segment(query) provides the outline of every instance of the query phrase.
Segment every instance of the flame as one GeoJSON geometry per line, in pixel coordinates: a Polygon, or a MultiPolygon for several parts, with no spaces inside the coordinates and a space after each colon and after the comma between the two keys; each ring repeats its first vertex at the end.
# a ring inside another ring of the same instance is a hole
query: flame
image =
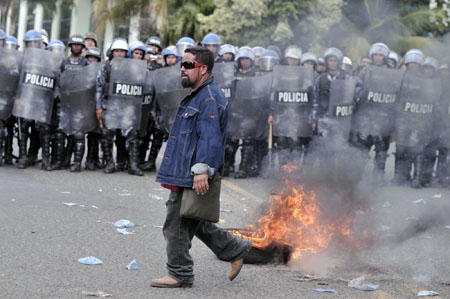
{"type": "MultiPolygon", "coordinates": [[[[319,205],[314,191],[306,191],[304,186],[299,186],[286,176],[282,177],[286,187],[281,194],[272,195],[270,207],[265,215],[256,221],[256,223],[248,226],[248,230],[231,230],[230,232],[252,242],[253,247],[263,249],[275,244],[282,244],[289,245],[292,249],[291,258],[296,259],[300,258],[305,252],[314,253],[319,253],[328,247],[333,238],[337,239],[339,244],[344,247],[361,248],[367,244],[367,236],[364,234],[361,239],[357,238],[352,230],[352,226],[354,222],[354,217],[358,210],[351,214],[346,214],[329,220],[319,205]]],[[[282,167],[286,174],[293,174],[298,168],[291,165],[286,165],[282,167]]]]}

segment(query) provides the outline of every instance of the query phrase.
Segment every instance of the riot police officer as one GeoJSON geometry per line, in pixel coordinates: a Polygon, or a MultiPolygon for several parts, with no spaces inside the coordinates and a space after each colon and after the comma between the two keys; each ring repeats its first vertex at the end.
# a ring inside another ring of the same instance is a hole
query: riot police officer
{"type": "Polygon", "coordinates": [[[219,57],[217,61],[218,62],[233,62],[235,58],[236,52],[234,46],[230,44],[225,44],[223,45],[222,45],[219,51],[219,57]]]}
{"type": "Polygon", "coordinates": [[[432,115],[432,106],[426,105],[419,109],[415,108],[423,105],[418,101],[428,101],[431,94],[425,98],[420,95],[421,91],[420,84],[425,81],[421,73],[421,66],[424,62],[425,58],[422,52],[417,49],[411,49],[405,55],[403,61],[406,65],[406,69],[402,84],[399,102],[397,106],[397,110],[395,126],[396,145],[394,182],[399,185],[409,184],[412,180],[411,173],[414,165],[415,172],[414,175],[416,187],[420,187],[424,183],[423,178],[424,173],[423,162],[423,146],[428,145],[430,132],[425,130],[427,123],[432,115]],[[425,124],[425,128],[421,127],[425,124]]]}
{"type": "MultiPolygon", "coordinates": [[[[256,75],[255,64],[254,66],[255,56],[253,50],[249,47],[241,47],[236,55],[237,67],[235,74],[236,80],[240,80],[246,77],[252,77],[256,75]]],[[[247,138],[242,140],[241,155],[241,160],[238,171],[234,174],[234,178],[239,179],[245,178],[252,174],[253,157],[255,142],[255,138],[247,138]]],[[[237,149],[239,146],[239,140],[227,138],[225,154],[225,159],[223,175],[226,176],[233,172],[234,172],[235,157],[237,149]]],[[[235,94],[233,90],[231,94],[235,94]]],[[[231,89],[234,90],[235,86],[231,89]]]]}
{"type": "MultiPolygon", "coordinates": [[[[68,167],[70,164],[72,153],[74,154],[74,162],[70,167],[71,172],[81,172],[81,165],[85,150],[85,138],[84,133],[80,132],[67,138],[68,140],[64,159],[63,166],[68,167]]],[[[71,69],[86,67],[89,63],[86,57],[82,56],[82,52],[85,47],[85,44],[83,36],[76,34],[70,37],[68,45],[71,51],[71,55],[62,61],[61,72],[71,69]]],[[[61,130],[58,130],[56,134],[57,142],[57,154],[59,158],[63,157],[63,149],[61,148],[64,143],[65,135],[61,130]]],[[[60,165],[61,161],[58,161],[54,169],[61,169],[60,165]]]]}
{"type": "Polygon", "coordinates": [[[91,33],[87,33],[84,37],[85,49],[86,49],[85,53],[87,53],[87,52],[90,48],[94,48],[98,47],[98,43],[97,36],[94,32],[89,32],[91,33]]]}
{"type": "Polygon", "coordinates": [[[286,65],[294,66],[298,66],[300,65],[300,61],[302,57],[302,51],[300,47],[293,45],[291,45],[286,49],[284,54],[285,62],[286,65]]]}
{"type": "Polygon", "coordinates": [[[178,57],[182,57],[184,54],[185,49],[192,47],[193,47],[196,45],[194,40],[192,38],[188,37],[183,37],[179,39],[176,44],[177,54],[178,57]]]}
{"type": "Polygon", "coordinates": [[[399,60],[398,54],[392,51],[390,51],[388,57],[388,65],[389,67],[394,69],[397,68],[399,60]]]}
{"type": "MultiPolygon", "coordinates": [[[[377,183],[383,183],[386,160],[388,156],[387,152],[389,148],[393,129],[393,125],[388,125],[392,123],[393,115],[393,110],[388,107],[396,100],[390,96],[393,100],[379,101],[374,100],[380,90],[371,90],[372,86],[377,82],[372,83],[372,73],[376,73],[388,68],[387,63],[390,50],[384,43],[376,43],[371,46],[369,53],[372,60],[372,64],[362,70],[359,74],[355,110],[354,116],[356,124],[353,129],[353,144],[365,153],[368,157],[370,149],[374,146],[375,154],[373,175],[377,183]],[[366,120],[375,118],[377,119],[369,122],[383,122],[382,129],[375,131],[366,127],[374,125],[366,122],[366,120]],[[378,116],[384,115],[381,111],[385,112],[385,118],[381,119],[377,118],[375,114],[375,109],[380,109],[378,116]]],[[[388,95],[385,93],[381,97],[388,100],[388,95]]],[[[384,85],[390,82],[385,82],[384,85]]]]}
{"type": "MultiPolygon", "coordinates": [[[[443,151],[443,155],[438,160],[437,150],[441,151],[440,148],[439,134],[442,126],[440,124],[442,117],[440,117],[439,112],[446,111],[448,116],[448,109],[441,111],[439,109],[435,109],[432,113],[433,117],[431,121],[433,130],[429,131],[430,138],[429,142],[423,147],[423,151],[416,156],[415,161],[415,176],[412,182],[412,187],[417,188],[428,186],[432,183],[434,165],[437,163],[438,167],[437,169],[442,171],[440,173],[445,173],[442,166],[445,165],[445,155],[446,151],[445,146],[442,147],[443,151]],[[440,159],[441,163],[439,163],[440,159]]],[[[423,77],[430,79],[434,81],[439,81],[439,63],[434,57],[426,57],[422,65],[422,71],[423,77]]],[[[441,95],[439,98],[439,102],[443,101],[441,95]]],[[[434,103],[437,107],[442,103],[434,103]]],[[[444,134],[447,135],[447,130],[444,130],[444,134]]],[[[439,171],[435,174],[439,177],[439,171]]],[[[443,109],[447,108],[444,103],[443,109]]],[[[445,174],[440,176],[445,178],[445,174]]]]}
{"type": "Polygon", "coordinates": [[[253,53],[254,51],[255,56],[254,63],[255,71],[259,72],[260,68],[260,60],[261,54],[266,50],[262,47],[258,46],[254,47],[252,49],[253,53]]]}
{"type": "MultiPolygon", "coordinates": [[[[94,131],[88,132],[87,137],[87,153],[85,165],[86,170],[94,171],[98,168],[99,169],[103,168],[103,166],[99,159],[100,132],[99,127],[94,131]]],[[[87,60],[91,63],[101,63],[102,59],[102,53],[100,49],[95,47],[91,47],[87,49],[85,56],[87,60]]],[[[90,38],[85,37],[85,41],[90,38]]]]}
{"type": "Polygon", "coordinates": [[[317,71],[318,61],[316,57],[313,53],[309,52],[307,52],[303,54],[302,57],[300,61],[300,65],[304,67],[309,67],[313,69],[315,78],[316,78],[320,75],[317,71]]]}
{"type": "MultiPolygon", "coordinates": [[[[24,169],[36,163],[39,149],[39,133],[35,125],[35,121],[30,119],[22,118],[18,118],[19,130],[19,161],[18,166],[20,169],[24,169]],[[30,140],[30,147],[27,151],[27,144],[29,138],[30,140]]],[[[36,30],[29,30],[24,36],[23,40],[26,48],[42,48],[43,44],[43,40],[42,36],[40,32],[36,30]]]]}
{"type": "MultiPolygon", "coordinates": [[[[12,107],[7,104],[8,101],[6,96],[1,103],[0,108],[4,108],[9,111],[0,111],[0,115],[5,113],[4,117],[0,117],[0,167],[4,163],[8,165],[13,165],[13,141],[15,121],[15,117],[11,115],[10,109],[5,107],[12,107]]],[[[9,51],[1,52],[10,55],[18,54],[16,51],[20,48],[17,39],[12,36],[5,37],[4,33],[0,28],[0,40],[4,48],[11,50],[9,51]]],[[[16,62],[15,64],[8,60],[6,64],[1,64],[2,72],[4,67],[10,79],[15,76],[16,80],[10,80],[17,83],[20,74],[21,60],[20,61],[21,54],[16,56],[16,62]]],[[[11,92],[8,99],[12,101],[14,96],[11,92]]],[[[9,86],[5,87],[9,90],[15,90],[9,86]]],[[[11,82],[2,82],[10,86],[11,82]]]]}
{"type": "Polygon", "coordinates": [[[323,57],[320,57],[316,60],[318,60],[318,62],[317,66],[316,71],[318,74],[319,75],[321,75],[326,69],[325,61],[324,61],[323,57]]]}
{"type": "Polygon", "coordinates": [[[205,47],[210,50],[213,54],[215,59],[218,59],[219,57],[219,50],[222,44],[222,42],[220,38],[217,34],[211,33],[207,33],[209,34],[205,35],[201,42],[201,44],[204,48],[205,47]]]}
{"type": "Polygon", "coordinates": [[[162,46],[160,38],[156,36],[152,36],[147,39],[147,40],[145,44],[147,52],[146,57],[147,62],[149,70],[153,70],[158,69],[163,66],[162,65],[162,61],[160,61],[162,46]]]}
{"type": "MultiPolygon", "coordinates": [[[[111,100],[108,93],[111,82],[112,69],[115,63],[115,59],[121,58],[125,58],[128,50],[128,43],[123,39],[116,39],[112,44],[111,48],[112,54],[112,60],[108,61],[99,71],[97,78],[96,111],[98,119],[102,128],[101,144],[105,163],[104,173],[113,173],[115,170],[115,166],[113,158],[112,151],[115,130],[108,128],[106,123],[104,124],[105,117],[108,116],[103,112],[108,113],[106,100],[111,100]]],[[[122,130],[126,131],[126,139],[130,147],[130,159],[128,169],[129,174],[134,175],[142,176],[143,174],[138,164],[138,143],[137,128],[130,127],[132,128],[122,128],[122,130]]],[[[142,100],[140,100],[139,107],[138,109],[141,109],[142,100]]],[[[118,156],[118,160],[123,158],[118,156]]],[[[144,58],[145,54],[141,57],[144,58]]]]}
{"type": "MultiPolygon", "coordinates": [[[[155,98],[152,103],[151,114],[151,120],[149,124],[150,131],[147,133],[147,137],[144,141],[141,146],[141,159],[143,163],[140,168],[145,171],[156,171],[156,160],[159,152],[166,137],[161,125],[158,120],[158,116],[160,113],[160,107],[158,102],[155,98]],[[151,137],[151,145],[150,150],[147,161],[145,161],[145,157],[150,141],[151,137]]],[[[162,51],[162,55],[164,60],[165,67],[170,67],[175,65],[178,62],[177,49],[175,46],[169,46],[162,51]]]]}

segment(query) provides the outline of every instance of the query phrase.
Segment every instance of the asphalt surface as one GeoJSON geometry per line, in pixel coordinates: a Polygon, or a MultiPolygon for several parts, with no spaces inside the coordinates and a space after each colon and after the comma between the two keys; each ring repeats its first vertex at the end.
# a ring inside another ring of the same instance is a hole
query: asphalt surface
{"type": "MultiPolygon", "coordinates": [[[[319,254],[306,254],[300,260],[284,265],[245,265],[240,274],[233,282],[228,281],[229,264],[218,260],[205,245],[195,239],[191,251],[195,264],[195,282],[192,289],[161,289],[149,287],[151,279],[166,275],[165,264],[165,244],[161,229],[165,216],[165,202],[169,192],[155,183],[155,173],[148,173],[143,177],[131,176],[124,172],[107,175],[99,171],[74,174],[67,170],[46,172],[34,167],[24,170],[11,166],[2,166],[0,170],[0,218],[1,228],[0,257],[0,298],[88,298],[85,294],[100,291],[110,294],[116,298],[415,298],[420,290],[430,290],[438,292],[442,298],[450,298],[450,229],[444,226],[450,226],[450,190],[432,188],[417,190],[389,186],[372,190],[370,194],[358,193],[370,201],[370,210],[360,218],[376,235],[376,243],[361,250],[350,250],[333,245],[319,254]],[[365,283],[380,285],[379,289],[371,293],[347,287],[348,280],[365,275],[365,283]],[[120,235],[112,225],[119,219],[128,219],[137,225],[129,230],[135,235],[120,235]],[[93,255],[103,261],[103,265],[81,265],[77,259],[93,255]],[[137,259],[139,270],[126,270],[126,264],[137,259]],[[328,294],[315,292],[315,288],[334,289],[338,293],[328,294]],[[422,198],[426,204],[412,203],[422,198]],[[62,203],[76,203],[76,206],[67,206],[62,203]],[[312,275],[304,280],[304,274],[312,275]]],[[[259,178],[239,180],[228,178],[222,184],[222,206],[221,227],[243,227],[255,219],[269,199],[269,193],[280,184],[280,180],[259,178]]]]}

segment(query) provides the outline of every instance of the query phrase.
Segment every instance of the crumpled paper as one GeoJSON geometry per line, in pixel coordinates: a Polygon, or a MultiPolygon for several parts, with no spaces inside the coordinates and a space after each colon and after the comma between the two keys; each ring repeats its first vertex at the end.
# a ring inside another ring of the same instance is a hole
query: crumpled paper
{"type": "Polygon", "coordinates": [[[133,235],[134,233],[135,232],[130,232],[126,230],[128,229],[124,228],[117,228],[116,230],[120,233],[124,235],[133,235]]]}
{"type": "Polygon", "coordinates": [[[95,257],[91,256],[87,256],[89,257],[79,258],[78,261],[79,263],[87,265],[100,265],[104,263],[99,259],[95,257]]]}
{"type": "Polygon", "coordinates": [[[366,284],[362,284],[365,278],[364,276],[360,276],[362,277],[355,278],[348,282],[348,287],[351,287],[358,290],[367,291],[374,291],[378,289],[379,287],[379,285],[366,284]]]}
{"type": "Polygon", "coordinates": [[[438,296],[439,294],[439,293],[432,291],[421,291],[419,292],[418,292],[417,296],[421,297],[430,296],[438,296]]]}
{"type": "Polygon", "coordinates": [[[139,269],[137,264],[136,260],[134,260],[130,262],[126,267],[126,269],[131,270],[137,270],[139,269]]]}
{"type": "Polygon", "coordinates": [[[134,223],[128,220],[126,220],[122,219],[118,221],[113,225],[117,228],[129,228],[134,227],[134,223]]]}
{"type": "Polygon", "coordinates": [[[337,291],[333,289],[327,289],[318,288],[314,289],[314,291],[322,293],[337,293],[337,291]]]}

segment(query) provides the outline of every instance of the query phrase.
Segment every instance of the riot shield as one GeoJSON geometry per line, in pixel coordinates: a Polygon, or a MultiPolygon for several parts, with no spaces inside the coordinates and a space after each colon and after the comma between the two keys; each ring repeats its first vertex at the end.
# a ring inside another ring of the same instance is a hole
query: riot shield
{"type": "Polygon", "coordinates": [[[348,140],[352,124],[353,105],[356,81],[354,78],[344,80],[335,80],[331,81],[330,94],[330,98],[328,116],[326,119],[327,135],[329,138],[342,140],[343,142],[348,140]]]}
{"type": "Polygon", "coordinates": [[[357,105],[357,109],[354,115],[354,131],[363,136],[391,136],[394,128],[394,114],[396,103],[398,100],[398,94],[402,81],[404,71],[402,70],[384,68],[369,66],[363,79],[362,96],[357,105]]]}
{"type": "Polygon", "coordinates": [[[6,120],[11,116],[13,108],[14,101],[14,97],[18,86],[20,75],[20,71],[23,57],[22,53],[18,51],[5,48],[0,48],[0,120],[6,120]]]}
{"type": "Polygon", "coordinates": [[[158,119],[162,128],[168,133],[170,132],[178,106],[185,97],[190,93],[190,89],[183,88],[181,84],[181,78],[180,65],[178,64],[173,66],[160,69],[154,71],[154,83],[156,98],[161,111],[158,119]]]}
{"type": "Polygon", "coordinates": [[[443,147],[450,148],[450,99],[448,96],[450,93],[450,76],[446,76],[441,79],[441,95],[437,112],[437,117],[435,123],[435,128],[437,131],[439,142],[443,147]]]}
{"type": "Polygon", "coordinates": [[[419,73],[406,72],[404,77],[400,93],[400,102],[397,108],[395,127],[395,136],[397,145],[421,149],[427,146],[435,135],[434,134],[433,121],[436,115],[435,111],[440,95],[440,83],[439,79],[425,78],[419,73]]]}
{"type": "Polygon", "coordinates": [[[273,132],[274,136],[293,137],[291,138],[304,137],[308,137],[312,136],[312,117],[314,76],[311,68],[276,65],[273,71],[272,93],[271,94],[273,106],[273,119],[274,117],[273,132]]]}
{"type": "Polygon", "coordinates": [[[68,136],[76,133],[84,133],[92,131],[97,127],[98,123],[95,111],[96,109],[96,80],[98,71],[101,67],[101,63],[94,63],[87,66],[80,68],[66,70],[61,74],[60,79],[61,107],[59,126],[68,136]]]}
{"type": "Polygon", "coordinates": [[[149,123],[151,116],[150,114],[151,108],[153,101],[154,95],[153,72],[147,70],[146,74],[146,78],[143,92],[144,94],[142,105],[142,111],[141,124],[139,133],[142,138],[148,134],[148,129],[149,123]]]}
{"type": "Polygon", "coordinates": [[[54,91],[61,67],[62,57],[51,52],[35,48],[26,48],[21,71],[20,79],[13,110],[13,115],[24,118],[50,124],[51,120],[54,97],[54,91]]]}
{"type": "Polygon", "coordinates": [[[105,124],[108,129],[118,129],[127,130],[132,129],[139,130],[142,112],[143,90],[146,78],[146,62],[142,60],[119,58],[114,58],[111,63],[111,67],[109,93],[106,101],[106,109],[104,113],[104,120],[105,124]]]}
{"type": "Polygon", "coordinates": [[[229,62],[225,62],[227,63],[216,63],[214,66],[212,74],[214,78],[214,82],[221,88],[224,94],[228,101],[231,97],[231,89],[232,83],[234,79],[234,64],[229,62]]]}
{"type": "Polygon", "coordinates": [[[228,135],[233,139],[259,138],[263,138],[267,131],[266,129],[269,106],[268,102],[269,100],[272,81],[272,74],[268,73],[261,76],[247,77],[237,81],[233,98],[230,103],[230,112],[228,126],[228,135]]]}

